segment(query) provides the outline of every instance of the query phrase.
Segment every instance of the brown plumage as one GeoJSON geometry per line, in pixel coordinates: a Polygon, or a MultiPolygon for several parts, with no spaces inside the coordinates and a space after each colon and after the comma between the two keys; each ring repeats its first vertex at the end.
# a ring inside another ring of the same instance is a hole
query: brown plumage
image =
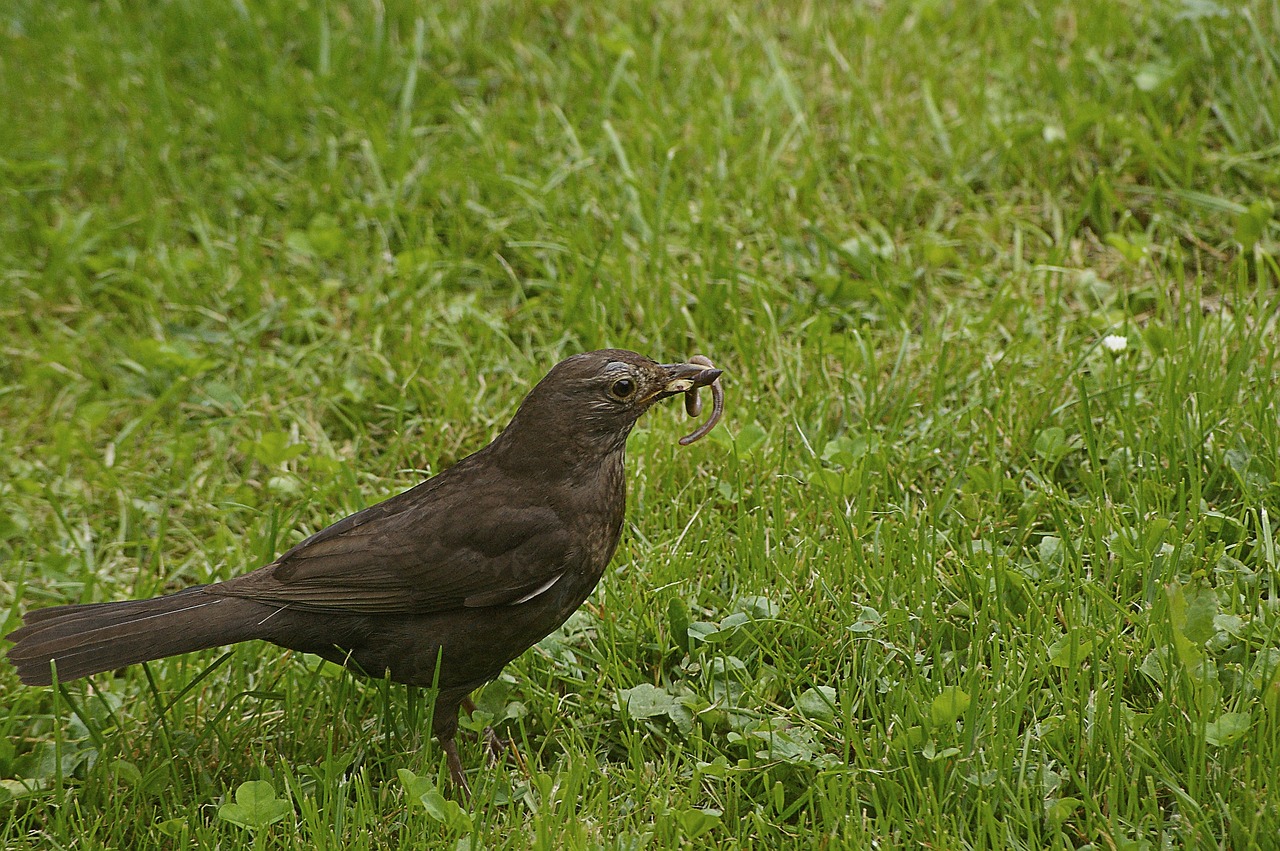
{"type": "Polygon", "coordinates": [[[720,402],[719,371],[703,358],[665,366],[630,351],[604,350],[572,356],[554,367],[526,397],[511,422],[492,443],[422,484],[324,528],[261,568],[225,581],[147,600],[63,606],[28,612],[7,655],[26,684],[50,684],[52,661],[62,682],[139,662],[252,639],[317,655],[367,674],[417,686],[439,686],[432,728],[447,755],[452,781],[465,792],[466,783],[454,741],[459,711],[471,691],[497,676],[506,664],[563,623],[594,589],[618,544],[625,510],[624,445],[635,422],[655,401],[710,385],[720,402]]]}

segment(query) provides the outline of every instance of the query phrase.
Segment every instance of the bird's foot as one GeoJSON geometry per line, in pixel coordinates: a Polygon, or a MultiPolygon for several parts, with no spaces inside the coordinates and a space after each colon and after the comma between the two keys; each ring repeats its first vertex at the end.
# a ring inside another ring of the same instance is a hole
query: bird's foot
{"type": "MultiPolygon", "coordinates": [[[[482,736],[485,748],[487,764],[490,768],[496,766],[508,750],[510,740],[499,735],[492,726],[486,726],[483,731],[482,736]]],[[[477,706],[468,695],[461,702],[462,709],[472,716],[477,710],[477,706]]]]}
{"type": "Polygon", "coordinates": [[[471,802],[471,793],[460,758],[454,738],[450,737],[439,742],[446,755],[446,760],[450,775],[451,783],[455,792],[465,805],[471,802]]]}
{"type": "Polygon", "coordinates": [[[508,749],[509,740],[501,736],[490,726],[486,726],[483,732],[487,761],[490,768],[497,765],[508,749]]]}
{"type": "MultiPolygon", "coordinates": [[[[483,738],[489,765],[492,767],[505,752],[507,747],[503,740],[496,732],[492,726],[486,726],[483,731],[483,738]]],[[[477,707],[472,698],[468,696],[463,698],[461,705],[462,709],[472,716],[477,711],[477,707]]]]}

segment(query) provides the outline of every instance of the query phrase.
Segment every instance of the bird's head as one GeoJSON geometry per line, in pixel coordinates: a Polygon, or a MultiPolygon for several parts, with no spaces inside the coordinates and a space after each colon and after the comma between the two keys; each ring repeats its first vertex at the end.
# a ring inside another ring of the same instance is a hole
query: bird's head
{"type": "Polygon", "coordinates": [[[699,362],[660,364],[633,351],[607,349],[574,355],[558,363],[534,388],[522,403],[506,432],[540,434],[548,452],[560,446],[589,460],[621,452],[632,428],[640,416],[659,400],[687,393],[712,384],[723,371],[699,362]]]}

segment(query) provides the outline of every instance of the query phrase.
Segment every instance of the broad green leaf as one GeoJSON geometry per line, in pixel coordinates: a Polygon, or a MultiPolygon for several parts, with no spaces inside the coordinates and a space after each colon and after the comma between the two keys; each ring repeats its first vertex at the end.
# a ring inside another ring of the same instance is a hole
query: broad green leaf
{"type": "Polygon", "coordinates": [[[735,608],[753,618],[766,619],[777,617],[781,610],[781,606],[777,603],[764,596],[745,596],[735,601],[735,608]]]}
{"type": "Polygon", "coordinates": [[[1206,585],[1184,586],[1174,580],[1164,587],[1169,607],[1171,625],[1190,642],[1196,645],[1201,645],[1215,634],[1213,620],[1218,613],[1218,599],[1215,591],[1206,585]]]}
{"type": "Polygon", "coordinates": [[[828,762],[827,755],[821,753],[821,748],[813,739],[810,732],[796,727],[789,730],[755,729],[750,736],[765,747],[755,753],[761,759],[784,761],[791,764],[803,765],[828,762]]]}
{"type": "Polygon", "coordinates": [[[1202,680],[1204,676],[1204,666],[1206,662],[1206,658],[1202,649],[1192,642],[1180,631],[1176,631],[1173,636],[1173,645],[1176,656],[1188,672],[1197,680],[1202,680]]]}
{"type": "Polygon", "coordinates": [[[835,688],[828,686],[817,686],[806,690],[796,699],[796,705],[805,716],[825,721],[830,721],[834,718],[836,709],[837,693],[835,688]]]}
{"type": "Polygon", "coordinates": [[[855,473],[850,473],[840,470],[823,468],[813,472],[813,479],[832,495],[844,499],[848,499],[858,494],[861,490],[861,476],[855,473]]]}
{"type": "Polygon", "coordinates": [[[416,800],[427,793],[436,789],[435,783],[430,778],[416,775],[412,770],[401,768],[396,771],[409,796],[416,800]]]}
{"type": "Polygon", "coordinates": [[[278,466],[303,454],[307,447],[302,443],[291,444],[289,434],[283,431],[267,431],[255,440],[242,441],[239,446],[240,451],[250,455],[260,463],[267,467],[278,466]]]}
{"type": "Polygon", "coordinates": [[[470,833],[472,829],[472,821],[470,815],[455,801],[447,799],[435,788],[421,795],[419,799],[431,817],[455,832],[470,833]]]}
{"type": "Polygon", "coordinates": [[[1079,798],[1069,797],[1045,801],[1045,814],[1048,821],[1055,824],[1060,824],[1068,819],[1081,807],[1083,802],[1079,798]]]}
{"type": "Polygon", "coordinates": [[[857,633],[867,633],[872,631],[879,627],[884,621],[884,617],[876,609],[866,606],[862,606],[857,620],[849,626],[849,631],[857,633]]]}
{"type": "Polygon", "coordinates": [[[1112,232],[1105,235],[1105,242],[1117,250],[1129,263],[1136,263],[1141,261],[1149,255],[1150,247],[1150,241],[1144,234],[1138,233],[1128,235],[1112,232]]]}
{"type": "Polygon", "coordinates": [[[1261,690],[1270,685],[1280,687],[1280,648],[1272,647],[1258,653],[1256,658],[1248,673],[1248,680],[1252,688],[1261,690]]]}
{"type": "Polygon", "coordinates": [[[935,726],[952,724],[966,712],[971,702],[971,696],[958,687],[951,686],[943,689],[941,693],[932,701],[930,715],[931,722],[935,726]]]}
{"type": "Polygon", "coordinates": [[[720,821],[722,814],[720,810],[711,808],[681,809],[677,814],[677,818],[683,835],[689,839],[696,839],[709,831],[720,821]]]}
{"type": "Polygon", "coordinates": [[[1213,622],[1214,629],[1218,633],[1223,633],[1238,638],[1243,637],[1246,630],[1246,623],[1243,618],[1236,615],[1222,614],[1214,615],[1213,622]]]}
{"type": "Polygon", "coordinates": [[[852,467],[857,461],[865,456],[878,450],[879,446],[879,437],[874,435],[870,436],[856,436],[845,435],[826,442],[821,457],[823,461],[844,468],[852,467]]]}
{"type": "Polygon", "coordinates": [[[939,751],[933,739],[926,742],[921,750],[921,756],[930,761],[936,761],[949,759],[961,753],[960,748],[953,746],[949,746],[939,751]]]}
{"type": "Polygon", "coordinates": [[[1090,654],[1093,643],[1091,639],[1080,640],[1079,631],[1073,631],[1067,635],[1061,637],[1050,646],[1048,653],[1048,657],[1051,664],[1057,667],[1074,667],[1082,663],[1090,654]]]}
{"type": "Polygon", "coordinates": [[[697,621],[690,624],[686,633],[690,640],[691,647],[695,641],[700,642],[710,642],[719,631],[717,625],[713,623],[702,621],[697,621]]]}
{"type": "Polygon", "coordinates": [[[913,750],[927,741],[927,734],[921,725],[912,725],[897,735],[890,741],[889,746],[891,750],[904,752],[913,750]]]}
{"type": "Polygon", "coordinates": [[[1248,730],[1252,722],[1251,716],[1247,713],[1228,712],[1221,715],[1214,721],[1207,724],[1205,730],[1205,739],[1208,744],[1215,746],[1224,746],[1232,743],[1241,738],[1248,730]]]}
{"type": "Polygon", "coordinates": [[[614,709],[626,711],[627,715],[634,719],[648,718],[668,714],[675,703],[674,698],[667,692],[651,684],[642,684],[620,692],[614,709]]]}
{"type": "Polygon", "coordinates": [[[142,774],[138,767],[132,762],[122,759],[116,759],[111,764],[111,771],[120,782],[130,786],[137,786],[141,784],[142,780],[142,774]]]}
{"type": "Polygon", "coordinates": [[[1064,561],[1065,549],[1061,539],[1055,536],[1045,535],[1038,544],[1038,554],[1041,562],[1047,565],[1059,565],[1064,561]]]}
{"type": "Polygon", "coordinates": [[[710,762],[699,762],[696,767],[698,775],[717,778],[724,778],[728,773],[729,765],[727,757],[720,755],[710,762]]]}
{"type": "Polygon", "coordinates": [[[25,782],[19,779],[0,779],[0,805],[12,800],[35,795],[40,790],[37,784],[25,782]]]}
{"type": "Polygon", "coordinates": [[[1172,648],[1167,645],[1162,645],[1154,649],[1147,654],[1140,666],[1139,670],[1154,682],[1163,685],[1172,664],[1170,658],[1173,653],[1172,648]]]}
{"type": "Polygon", "coordinates": [[[1034,447],[1035,453],[1050,464],[1054,464],[1066,454],[1067,448],[1066,432],[1063,428],[1055,426],[1043,430],[1037,437],[1034,447]]]}
{"type": "Polygon", "coordinates": [[[1001,773],[996,770],[989,770],[979,773],[970,773],[964,776],[965,782],[977,787],[990,789],[995,788],[1000,779],[1001,773]]]}
{"type": "Polygon", "coordinates": [[[1184,589],[1187,603],[1186,622],[1182,630],[1188,639],[1198,645],[1202,645],[1215,634],[1214,619],[1219,610],[1218,598],[1215,590],[1207,585],[1198,584],[1184,589]]]}
{"type": "Polygon", "coordinates": [[[688,696],[682,696],[675,699],[672,705],[668,710],[668,715],[682,735],[689,735],[693,730],[694,712],[692,706],[706,701],[705,699],[688,696]]]}
{"type": "Polygon", "coordinates": [[[740,611],[729,614],[719,622],[719,632],[726,635],[730,634],[737,629],[749,623],[752,618],[745,612],[740,611]]]}
{"type": "Polygon", "coordinates": [[[293,807],[289,801],[278,798],[272,785],[266,781],[248,781],[240,785],[235,792],[235,802],[221,804],[217,814],[222,819],[252,830],[260,828],[280,820],[292,811],[293,807]]]}
{"type": "Polygon", "coordinates": [[[37,743],[30,751],[14,759],[13,772],[19,780],[50,781],[60,774],[64,777],[71,775],[79,763],[92,756],[96,756],[96,749],[82,749],[72,742],[65,742],[60,749],[54,741],[43,741],[37,743]]]}

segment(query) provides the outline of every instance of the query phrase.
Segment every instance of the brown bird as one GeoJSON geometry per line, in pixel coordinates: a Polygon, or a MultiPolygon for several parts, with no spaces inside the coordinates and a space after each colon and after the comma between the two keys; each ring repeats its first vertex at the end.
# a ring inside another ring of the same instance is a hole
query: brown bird
{"type": "Polygon", "coordinates": [[[438,687],[432,730],[444,750],[453,783],[465,796],[467,784],[454,740],[460,706],[470,706],[469,693],[497,676],[509,662],[561,625],[592,592],[618,545],[625,509],[624,445],[637,419],[658,400],[685,393],[688,411],[696,413],[698,388],[710,385],[715,405],[710,419],[685,440],[699,439],[716,423],[724,406],[718,370],[701,355],[679,364],[659,364],[634,352],[610,349],[575,355],[556,365],[530,392],[507,427],[487,446],[412,489],[345,518],[307,538],[264,567],[225,581],[146,600],[60,606],[26,613],[23,626],[6,637],[16,643],[7,653],[25,684],[50,685],[53,671],[62,682],[135,663],[253,639],[320,656],[365,674],[415,686],[438,687]]]}

